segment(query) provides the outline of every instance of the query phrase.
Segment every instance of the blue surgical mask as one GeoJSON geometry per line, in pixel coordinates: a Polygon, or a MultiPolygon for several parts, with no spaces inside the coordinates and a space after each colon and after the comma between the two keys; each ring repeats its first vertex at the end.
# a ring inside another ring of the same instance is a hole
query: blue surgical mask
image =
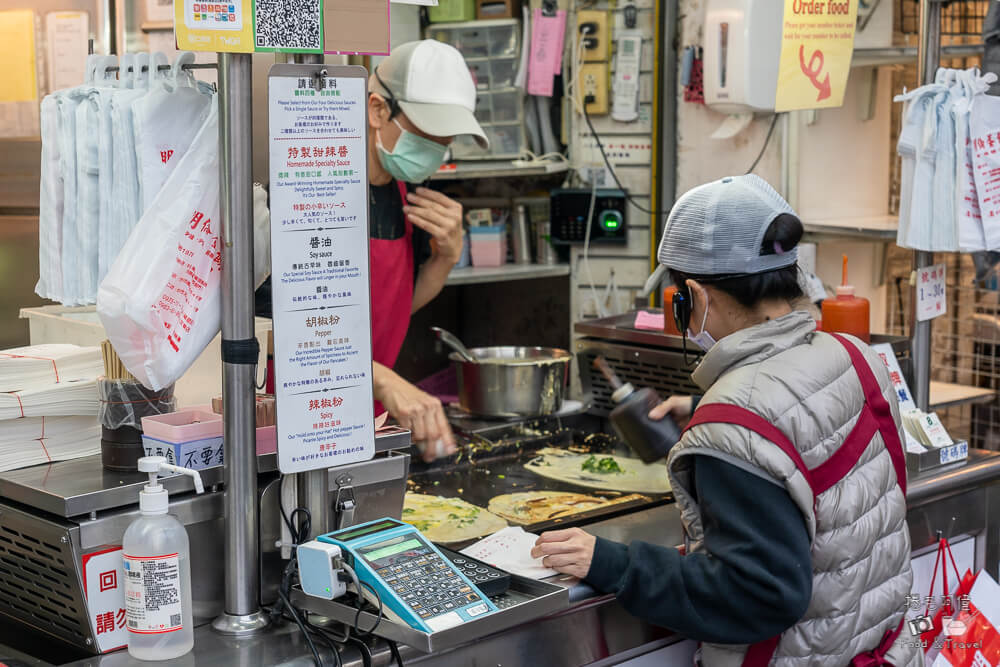
{"type": "Polygon", "coordinates": [[[381,165],[396,179],[404,182],[417,183],[425,181],[436,172],[443,162],[447,148],[439,143],[407,131],[394,118],[393,122],[400,128],[400,134],[392,151],[387,151],[382,144],[380,133],[376,129],[376,140],[381,165]]]}
{"type": "Polygon", "coordinates": [[[701,331],[695,335],[689,327],[687,331],[687,338],[704,351],[707,352],[716,344],[716,340],[712,336],[704,327],[707,321],[708,305],[707,293],[706,298],[705,310],[701,326],[701,331]]]}

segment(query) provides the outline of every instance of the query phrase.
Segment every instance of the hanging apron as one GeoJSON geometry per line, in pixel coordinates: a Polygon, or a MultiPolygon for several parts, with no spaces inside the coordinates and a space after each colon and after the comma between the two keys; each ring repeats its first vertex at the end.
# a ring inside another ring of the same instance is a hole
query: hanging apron
{"type": "MultiPolygon", "coordinates": [[[[405,217],[405,233],[400,239],[370,239],[371,304],[372,324],[372,348],[373,360],[391,369],[395,364],[407,332],[411,316],[414,291],[414,278],[413,229],[409,218],[405,217]]],[[[405,183],[397,181],[398,191],[405,206],[407,192],[405,183]]],[[[384,411],[383,407],[377,400],[374,407],[376,417],[384,411]]]]}
{"type": "MultiPolygon", "coordinates": [[[[759,415],[739,406],[724,404],[711,404],[698,407],[686,429],[704,423],[729,423],[747,428],[776,445],[791,459],[810,485],[814,498],[833,487],[851,471],[870,443],[876,432],[880,433],[889,453],[899,486],[906,496],[906,468],[904,450],[888,403],[883,396],[876,378],[860,350],[852,343],[838,334],[830,334],[843,346],[848,353],[865,395],[865,404],[855,426],[838,449],[823,464],[811,469],[807,469],[798,450],[782,431],[759,415]]],[[[884,657],[891,648],[903,629],[905,614],[896,630],[887,630],[877,648],[854,657],[851,663],[852,667],[872,667],[889,664],[884,657]]],[[[742,667],[766,667],[772,659],[780,640],[780,635],[750,646],[742,663],[742,667]]]]}

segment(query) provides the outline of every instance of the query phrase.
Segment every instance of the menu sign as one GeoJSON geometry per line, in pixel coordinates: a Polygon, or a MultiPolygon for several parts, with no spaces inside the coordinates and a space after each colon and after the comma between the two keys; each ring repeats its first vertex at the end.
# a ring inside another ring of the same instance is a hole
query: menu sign
{"type": "Polygon", "coordinates": [[[368,460],[374,456],[374,438],[369,261],[366,113],[367,74],[364,68],[305,65],[275,65],[269,75],[269,126],[272,282],[278,463],[285,474],[368,460]]]}

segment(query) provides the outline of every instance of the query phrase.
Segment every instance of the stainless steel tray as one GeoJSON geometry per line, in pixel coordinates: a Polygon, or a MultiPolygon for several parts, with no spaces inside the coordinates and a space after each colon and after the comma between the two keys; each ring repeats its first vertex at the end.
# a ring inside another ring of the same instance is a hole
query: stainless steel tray
{"type": "MultiPolygon", "coordinates": [[[[383,617],[373,634],[377,636],[403,644],[425,653],[430,653],[447,650],[537,619],[546,615],[564,610],[569,606],[569,588],[559,585],[531,579],[512,574],[510,589],[502,595],[491,598],[500,611],[474,621],[434,633],[426,633],[383,617]]],[[[296,586],[292,591],[292,604],[311,612],[350,625],[355,621],[356,607],[336,600],[330,601],[308,596],[296,586]]],[[[367,629],[376,623],[377,615],[362,611],[359,623],[362,628],[367,629]]]]}
{"type": "Polygon", "coordinates": [[[948,466],[958,467],[966,463],[970,452],[967,441],[961,440],[947,447],[931,449],[923,453],[917,454],[907,451],[906,456],[907,467],[911,474],[918,473],[948,466]]]}

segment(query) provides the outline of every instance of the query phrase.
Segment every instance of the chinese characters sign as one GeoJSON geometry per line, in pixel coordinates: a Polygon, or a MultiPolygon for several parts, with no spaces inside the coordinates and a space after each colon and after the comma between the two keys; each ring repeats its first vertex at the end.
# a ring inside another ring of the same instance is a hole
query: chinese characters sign
{"type": "Polygon", "coordinates": [[[924,321],[944,315],[947,311],[945,287],[945,264],[936,265],[917,269],[917,320],[924,321]]]}
{"type": "Polygon", "coordinates": [[[277,65],[269,77],[272,270],[277,426],[279,468],[286,473],[336,466],[372,458],[374,454],[367,172],[366,71],[357,67],[327,67],[328,77],[313,79],[314,66],[277,65]]]}
{"type": "Polygon", "coordinates": [[[82,557],[83,576],[87,601],[87,608],[98,649],[102,654],[125,646],[127,642],[126,617],[122,550],[120,546],[106,548],[82,557]]]}
{"type": "Polygon", "coordinates": [[[775,108],[777,112],[793,110],[838,107],[842,105],[853,52],[858,0],[785,0],[782,31],[782,40],[775,108]]]}

